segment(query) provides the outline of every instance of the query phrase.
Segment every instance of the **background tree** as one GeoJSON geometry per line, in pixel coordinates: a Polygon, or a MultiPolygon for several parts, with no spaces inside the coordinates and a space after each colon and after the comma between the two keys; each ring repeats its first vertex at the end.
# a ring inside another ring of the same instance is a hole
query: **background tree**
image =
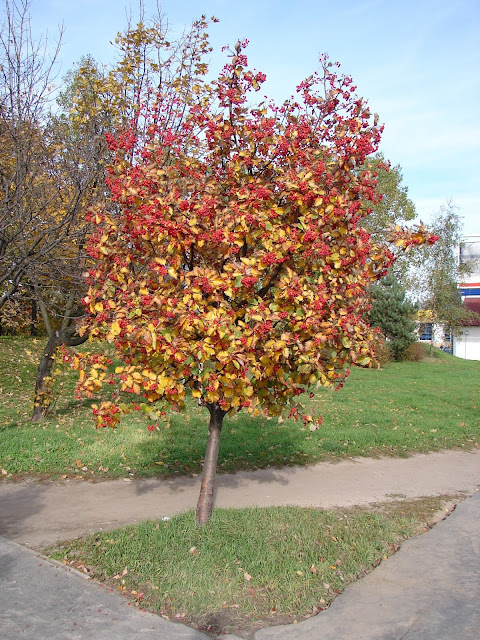
{"type": "MultiPolygon", "coordinates": [[[[433,216],[430,226],[432,232],[439,238],[436,243],[417,256],[408,276],[422,310],[428,311],[428,317],[433,324],[439,324],[453,329],[472,317],[471,312],[463,306],[458,284],[461,280],[461,275],[468,270],[468,265],[459,265],[459,258],[458,254],[462,228],[462,223],[457,208],[450,200],[433,216]]],[[[434,331],[430,343],[430,355],[433,355],[434,331]]]]}
{"type": "MultiPolygon", "coordinates": [[[[60,48],[61,33],[53,56],[48,54],[46,36],[35,41],[31,30],[28,0],[16,2],[5,0],[3,21],[0,31],[0,309],[10,306],[24,308],[30,302],[33,317],[39,307],[50,337],[57,328],[47,321],[47,309],[53,311],[63,297],[67,308],[73,280],[84,285],[77,269],[79,248],[85,243],[85,221],[81,214],[83,207],[93,203],[93,187],[97,179],[96,163],[90,162],[91,148],[88,140],[73,139],[71,130],[66,130],[50,112],[56,61],[60,48]],[[68,293],[63,296],[65,279],[68,283],[68,293]]],[[[48,378],[48,365],[38,369],[48,378]]],[[[72,319],[64,319],[70,326],[72,319]]]]}
{"type": "MultiPolygon", "coordinates": [[[[403,183],[402,167],[398,164],[392,167],[380,151],[366,159],[363,170],[372,171],[377,180],[377,190],[381,197],[377,202],[365,205],[372,207],[372,211],[364,220],[364,227],[378,242],[386,242],[391,232],[391,227],[397,225],[401,226],[415,219],[416,215],[415,205],[408,195],[408,188],[403,183]]],[[[409,252],[395,251],[396,259],[389,271],[403,284],[409,267],[410,259],[413,254],[409,252]]]]}
{"type": "Polygon", "coordinates": [[[405,290],[393,275],[388,275],[371,288],[372,306],[368,314],[368,319],[371,325],[379,328],[387,339],[390,350],[395,360],[402,360],[409,346],[416,341],[415,331],[416,325],[413,319],[417,308],[407,299],[405,290]]]}
{"type": "MultiPolygon", "coordinates": [[[[141,144],[145,134],[144,127],[155,91],[174,86],[178,96],[182,97],[186,88],[199,94],[205,69],[200,58],[209,51],[205,19],[196,22],[190,31],[170,43],[160,18],[154,19],[146,26],[142,19],[134,28],[130,23],[125,32],[117,36],[118,60],[110,69],[103,69],[87,56],[67,77],[66,86],[57,101],[57,108],[51,112],[51,93],[55,62],[60,49],[60,41],[52,60],[46,53],[46,39],[34,40],[30,26],[28,0],[17,3],[5,0],[5,18],[0,37],[1,76],[0,97],[0,136],[2,143],[0,154],[0,307],[4,327],[14,319],[17,327],[25,315],[13,317],[12,310],[39,309],[48,338],[37,372],[33,419],[40,420],[48,409],[51,396],[51,374],[56,351],[60,345],[73,346],[88,338],[76,335],[76,319],[83,314],[80,301],[85,292],[85,281],[82,274],[86,267],[84,247],[90,224],[85,217],[85,210],[95,204],[106,206],[105,168],[112,157],[105,138],[132,126],[131,134],[141,144]]],[[[144,19],[143,6],[140,2],[140,17],[144,19]]]]}
{"type": "Polygon", "coordinates": [[[46,39],[35,41],[32,35],[28,12],[30,3],[26,0],[16,2],[4,1],[4,20],[0,28],[0,258],[0,309],[17,290],[26,277],[27,271],[40,261],[59,243],[63,242],[65,230],[72,217],[72,211],[57,210],[54,191],[48,189],[50,182],[46,167],[52,152],[42,131],[48,112],[51,88],[54,77],[54,67],[60,44],[51,59],[46,56],[46,39]],[[55,220],[50,218],[55,210],[55,220]]]}
{"type": "Polygon", "coordinates": [[[389,227],[396,224],[402,225],[413,220],[416,216],[415,204],[408,196],[408,188],[403,183],[402,169],[400,165],[391,166],[380,151],[373,156],[366,160],[363,169],[375,173],[377,182],[377,190],[381,197],[378,201],[372,205],[372,212],[365,220],[364,226],[374,236],[386,241],[389,235],[389,227]]]}
{"type": "Polygon", "coordinates": [[[82,59],[71,76],[70,88],[66,97],[71,106],[70,111],[75,122],[80,125],[92,121],[98,123],[95,135],[105,142],[104,133],[114,134],[128,130],[131,140],[135,141],[129,150],[131,160],[136,148],[152,141],[151,133],[159,116],[156,112],[159,94],[171,96],[174,89],[178,101],[183,103],[183,109],[174,109],[169,106],[169,100],[163,100],[162,123],[174,129],[179,124],[194,96],[208,98],[208,86],[204,81],[208,66],[205,60],[211,49],[208,38],[208,25],[217,21],[213,16],[210,20],[203,16],[177,37],[170,37],[168,23],[158,10],[149,19],[145,14],[143,2],[139,2],[138,22],[130,19],[124,31],[118,34],[114,42],[116,62],[109,66],[101,65],[90,57],[82,59]],[[170,118],[177,118],[176,124],[170,118]]]}
{"type": "MultiPolygon", "coordinates": [[[[150,140],[134,154],[136,128],[111,143],[117,158],[111,169],[108,184],[117,210],[96,209],[90,214],[98,229],[90,238],[89,251],[94,263],[88,274],[89,290],[84,302],[92,315],[90,327],[92,336],[112,342],[122,363],[111,375],[101,354],[95,354],[90,371],[77,355],[73,365],[80,369],[81,388],[91,397],[106,381],[118,382],[122,391],[141,397],[141,408],[154,420],[169,405],[181,410],[189,393],[210,413],[208,441],[197,513],[198,524],[208,521],[213,507],[214,477],[224,415],[245,409],[256,415],[296,417],[316,429],[320,423],[302,409],[298,398],[316,385],[342,385],[350,363],[369,364],[372,360],[372,331],[365,319],[368,285],[383,275],[393,258],[386,247],[373,241],[360,222],[368,212],[364,201],[377,201],[371,171],[360,171],[368,154],[377,150],[381,129],[372,122],[367,106],[351,90],[351,79],[337,77],[325,59],[323,72],[299,84],[297,98],[281,106],[248,107],[248,98],[266,77],[250,70],[239,42],[207,101],[193,92],[187,105],[174,86],[170,96],[162,90],[146,130],[150,140]]],[[[96,408],[97,426],[115,425],[126,406],[106,401],[96,408]]],[[[423,227],[413,232],[396,231],[392,239],[400,247],[423,243],[430,236],[423,227]]]]}

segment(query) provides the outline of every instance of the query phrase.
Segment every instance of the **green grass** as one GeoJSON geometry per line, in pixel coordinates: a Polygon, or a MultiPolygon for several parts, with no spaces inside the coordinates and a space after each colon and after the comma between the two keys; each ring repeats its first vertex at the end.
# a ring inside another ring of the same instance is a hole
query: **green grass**
{"type": "MultiPolygon", "coordinates": [[[[243,412],[225,420],[219,458],[219,471],[231,472],[237,470],[312,463],[323,460],[339,460],[350,457],[388,455],[399,456],[448,448],[477,446],[480,440],[480,420],[478,406],[480,383],[480,362],[460,360],[436,350],[435,358],[417,362],[392,363],[381,370],[354,369],[344,388],[337,392],[320,389],[311,402],[312,409],[325,417],[320,430],[312,433],[300,423],[252,418],[243,412]]],[[[208,412],[190,401],[184,413],[170,415],[170,425],[149,433],[146,419],[138,413],[129,414],[116,430],[94,430],[89,401],[74,399],[75,373],[61,368],[56,381],[57,400],[49,418],[41,425],[30,423],[36,364],[44,339],[0,337],[0,466],[3,478],[17,478],[27,475],[52,477],[71,476],[94,478],[200,473],[207,437],[208,412]]]]}
{"type": "Polygon", "coordinates": [[[345,586],[371,570],[384,558],[396,551],[403,539],[420,532],[444,503],[442,498],[429,498],[409,502],[391,503],[385,509],[377,504],[374,512],[356,508],[332,511],[297,507],[228,509],[216,509],[211,521],[201,529],[195,526],[193,512],[180,514],[167,521],[151,521],[65,543],[47,551],[50,555],[123,592],[141,607],[214,633],[233,632],[249,638],[261,626],[291,622],[314,614],[326,607],[345,586]]]}

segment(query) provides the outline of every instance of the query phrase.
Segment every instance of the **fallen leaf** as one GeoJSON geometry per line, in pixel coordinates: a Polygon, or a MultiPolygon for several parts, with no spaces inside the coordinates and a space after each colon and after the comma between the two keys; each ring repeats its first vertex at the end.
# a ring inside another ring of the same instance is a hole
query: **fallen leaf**
{"type": "Polygon", "coordinates": [[[247,581],[251,581],[252,577],[251,575],[246,572],[244,574],[244,579],[247,581]]]}

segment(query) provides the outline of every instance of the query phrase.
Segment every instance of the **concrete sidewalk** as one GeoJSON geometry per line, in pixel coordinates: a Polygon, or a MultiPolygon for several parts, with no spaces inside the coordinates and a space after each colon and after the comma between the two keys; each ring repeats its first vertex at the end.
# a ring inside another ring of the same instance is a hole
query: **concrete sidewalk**
{"type": "MultiPolygon", "coordinates": [[[[473,640],[479,638],[480,620],[480,492],[458,505],[452,514],[423,535],[405,542],[400,551],[383,563],[370,574],[347,588],[326,611],[299,624],[262,629],[255,634],[255,640],[450,640],[473,640]]],[[[157,616],[133,609],[122,597],[87,579],[77,572],[47,561],[37,554],[13,542],[0,537],[0,637],[4,640],[203,640],[208,636],[182,625],[169,622],[157,616]]],[[[222,638],[233,640],[237,637],[230,635],[222,638]]]]}
{"type": "Polygon", "coordinates": [[[138,611],[135,607],[129,606],[127,600],[83,576],[78,572],[48,561],[38,554],[0,536],[0,640],[138,640],[207,640],[207,636],[183,625],[177,625],[151,613],[138,611]]]}
{"type": "MultiPolygon", "coordinates": [[[[470,451],[455,450],[416,455],[406,458],[357,458],[336,463],[324,463],[303,467],[274,468],[217,475],[216,507],[226,507],[295,505],[325,508],[352,506],[405,498],[462,493],[471,494],[480,486],[480,448],[470,451]]],[[[180,477],[142,479],[138,478],[110,480],[95,483],[79,480],[48,482],[0,482],[0,535],[37,549],[55,542],[146,520],[169,516],[196,507],[201,477],[180,477]]]]}

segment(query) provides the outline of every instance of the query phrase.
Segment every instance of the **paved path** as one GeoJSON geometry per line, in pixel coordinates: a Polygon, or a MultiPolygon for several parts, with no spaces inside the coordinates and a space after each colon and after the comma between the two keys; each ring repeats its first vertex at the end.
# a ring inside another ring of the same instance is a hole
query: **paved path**
{"type": "MultiPolygon", "coordinates": [[[[362,458],[336,463],[323,463],[312,466],[262,470],[217,476],[217,506],[228,507],[279,505],[292,504],[327,508],[365,504],[402,497],[412,498],[428,495],[452,494],[459,492],[472,493],[480,484],[480,450],[468,451],[450,451],[415,456],[403,459],[395,458],[372,459],[362,458]]],[[[137,522],[172,515],[196,506],[201,478],[180,477],[168,479],[136,479],[126,482],[122,479],[95,483],[81,481],[34,483],[0,483],[0,534],[32,548],[39,548],[57,540],[65,539],[137,522]]]]}
{"type": "Polygon", "coordinates": [[[129,605],[125,599],[94,582],[88,580],[78,572],[48,561],[35,553],[0,536],[0,640],[178,640],[206,640],[207,636],[183,625],[176,625],[156,615],[140,611],[129,605]]]}
{"type": "MultiPolygon", "coordinates": [[[[401,550],[364,578],[346,589],[324,613],[298,624],[259,630],[254,640],[459,640],[478,640],[480,625],[480,525],[480,493],[476,493],[459,504],[452,514],[428,532],[403,544],[401,550]]],[[[207,640],[207,635],[133,608],[120,596],[87,579],[77,572],[47,561],[19,544],[0,537],[0,639],[5,640],[165,640],[207,640]]],[[[220,477],[217,504],[316,504],[323,506],[364,503],[404,495],[408,497],[463,492],[473,494],[480,483],[480,451],[470,452],[449,452],[405,459],[363,460],[305,468],[262,471],[220,477]]],[[[146,502],[150,518],[181,511],[195,503],[198,479],[90,483],[0,484],[0,518],[5,536],[35,545],[97,528],[100,521],[105,528],[123,524],[126,499],[131,522],[146,515],[137,505],[146,502]],[[88,517],[95,520],[85,529],[74,528],[80,524],[83,528],[88,517]],[[51,526],[46,526],[47,518],[52,518],[51,526]]],[[[235,636],[223,636],[224,640],[235,640],[235,636]]]]}

